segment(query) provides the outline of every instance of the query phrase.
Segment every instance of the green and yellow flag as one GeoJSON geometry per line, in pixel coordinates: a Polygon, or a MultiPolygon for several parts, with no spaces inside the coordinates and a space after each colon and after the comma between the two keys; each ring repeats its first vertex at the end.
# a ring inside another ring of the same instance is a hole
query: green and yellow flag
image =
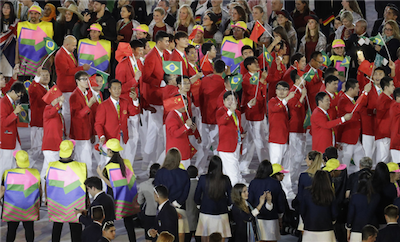
{"type": "Polygon", "coordinates": [[[259,72],[257,72],[255,73],[251,76],[249,80],[250,82],[250,84],[255,85],[257,85],[259,81],[259,72]]]}
{"type": "Polygon", "coordinates": [[[29,106],[28,104],[23,104],[21,105],[23,109],[18,115],[19,119],[19,122],[24,123],[29,123],[29,118],[28,114],[29,106]]]}
{"type": "Polygon", "coordinates": [[[329,66],[331,63],[330,57],[327,55],[325,51],[321,51],[323,58],[323,63],[325,66],[329,66]]]}
{"type": "Polygon", "coordinates": [[[181,62],[177,61],[163,61],[163,68],[166,74],[171,74],[182,75],[182,71],[181,62]]]}
{"type": "Polygon", "coordinates": [[[350,64],[350,59],[352,59],[348,56],[345,56],[345,57],[340,65],[341,66],[348,68],[349,68],[350,64]]]}
{"type": "Polygon", "coordinates": [[[273,58],[269,52],[268,52],[266,47],[264,45],[263,47],[263,52],[265,60],[268,64],[270,66],[271,66],[273,59],[273,58]]]}
{"type": "Polygon", "coordinates": [[[241,74],[238,74],[230,77],[230,81],[231,87],[233,91],[238,91],[242,89],[242,83],[243,79],[241,74]]]}
{"type": "Polygon", "coordinates": [[[303,79],[308,82],[312,82],[311,81],[314,77],[316,73],[312,67],[308,72],[303,75],[303,79]]]}
{"type": "Polygon", "coordinates": [[[371,37],[370,39],[373,43],[378,45],[383,46],[385,42],[384,41],[381,36],[382,35],[377,34],[379,35],[374,36],[376,37],[371,37]]]}
{"type": "Polygon", "coordinates": [[[58,49],[58,45],[54,42],[54,40],[48,37],[46,37],[44,38],[45,44],[45,48],[47,53],[49,54],[53,52],[58,49]]]}

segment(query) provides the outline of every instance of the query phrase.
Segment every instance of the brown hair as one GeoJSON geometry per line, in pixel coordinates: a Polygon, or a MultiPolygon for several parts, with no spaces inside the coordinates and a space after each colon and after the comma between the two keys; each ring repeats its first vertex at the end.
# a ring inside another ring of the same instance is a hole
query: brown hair
{"type": "Polygon", "coordinates": [[[247,213],[249,213],[249,209],[247,205],[246,204],[244,199],[242,199],[242,195],[243,189],[247,186],[241,183],[236,183],[238,184],[235,184],[231,192],[231,197],[233,204],[240,208],[243,211],[247,213]]]}
{"type": "Polygon", "coordinates": [[[164,162],[162,166],[162,168],[166,168],[167,170],[171,170],[179,168],[181,157],[180,151],[176,148],[172,148],[170,149],[169,149],[164,160],[164,162]]]}
{"type": "Polygon", "coordinates": [[[310,151],[307,155],[309,160],[312,160],[312,162],[311,164],[306,171],[306,172],[312,174],[313,176],[316,172],[317,171],[321,169],[323,162],[323,156],[320,152],[316,151],[310,151]]]}
{"type": "Polygon", "coordinates": [[[173,242],[175,240],[175,236],[167,231],[164,231],[160,233],[156,241],[157,242],[173,242]]]}

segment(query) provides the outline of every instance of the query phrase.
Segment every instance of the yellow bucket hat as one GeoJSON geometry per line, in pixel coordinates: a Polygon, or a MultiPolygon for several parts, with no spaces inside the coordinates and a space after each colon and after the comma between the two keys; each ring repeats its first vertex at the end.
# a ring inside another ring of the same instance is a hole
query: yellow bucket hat
{"type": "Polygon", "coordinates": [[[272,176],[277,173],[289,173],[289,171],[284,169],[282,165],[275,163],[277,164],[272,164],[273,171],[271,175],[269,176],[272,176]]]}
{"type": "Polygon", "coordinates": [[[90,24],[90,28],[86,30],[90,31],[92,30],[96,31],[98,31],[102,34],[100,35],[103,35],[102,28],[102,26],[101,25],[97,23],[93,23],[91,26],[90,24]]]}
{"type": "Polygon", "coordinates": [[[133,28],[133,31],[138,31],[142,32],[149,33],[149,28],[146,24],[142,24],[140,25],[136,28],[133,28]]]}
{"type": "Polygon", "coordinates": [[[231,25],[232,30],[234,27],[238,27],[246,31],[247,29],[247,24],[243,21],[239,21],[236,23],[231,25]]]}
{"type": "Polygon", "coordinates": [[[388,164],[387,162],[387,166],[389,170],[389,172],[400,172],[400,169],[398,164],[393,162],[389,162],[388,164]]]}
{"type": "Polygon", "coordinates": [[[110,149],[115,152],[118,152],[123,150],[123,148],[120,144],[120,141],[118,139],[112,138],[114,139],[110,139],[106,142],[106,146],[109,150],[110,149]]]}
{"type": "Polygon", "coordinates": [[[345,164],[340,164],[339,160],[335,159],[331,158],[333,159],[331,159],[326,162],[326,166],[322,169],[329,172],[330,172],[334,170],[343,170],[347,167],[346,166],[345,164]]]}
{"type": "Polygon", "coordinates": [[[62,158],[67,158],[71,157],[74,148],[75,142],[76,141],[70,140],[65,140],[61,142],[60,147],[59,156],[62,158]]]}
{"type": "Polygon", "coordinates": [[[36,12],[40,14],[42,13],[42,11],[41,7],[36,5],[32,5],[29,9],[28,12],[32,12],[30,11],[36,12]]]}
{"type": "Polygon", "coordinates": [[[28,168],[30,166],[29,157],[28,153],[26,151],[22,150],[17,150],[13,152],[13,156],[15,157],[17,165],[20,168],[28,168]]]}

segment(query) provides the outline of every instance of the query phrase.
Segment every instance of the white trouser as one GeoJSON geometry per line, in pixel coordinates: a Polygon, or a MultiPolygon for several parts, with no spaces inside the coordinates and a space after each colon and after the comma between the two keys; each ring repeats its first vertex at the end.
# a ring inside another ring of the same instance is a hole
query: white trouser
{"type": "Polygon", "coordinates": [[[400,150],[390,149],[391,157],[392,157],[392,161],[395,163],[400,163],[400,150]]]}
{"type": "Polygon", "coordinates": [[[13,152],[17,150],[21,150],[21,147],[17,139],[16,141],[16,145],[14,149],[0,149],[0,176],[2,177],[5,170],[16,168],[16,164],[15,160],[13,156],[13,152]]]}
{"type": "Polygon", "coordinates": [[[301,165],[303,161],[306,154],[306,134],[304,133],[289,133],[288,159],[284,159],[285,162],[286,160],[284,167],[290,171],[290,173],[286,176],[290,176],[292,182],[291,186],[292,190],[295,194],[297,194],[298,184],[298,180],[300,175],[302,171],[301,169],[301,165]],[[286,166],[287,163],[287,168],[286,166]]]}
{"type": "Polygon", "coordinates": [[[242,151],[239,159],[240,161],[239,167],[241,172],[248,172],[249,166],[251,162],[254,155],[255,147],[255,145],[252,138],[250,133],[248,132],[249,128],[249,123],[246,118],[245,113],[241,113],[241,122],[243,130],[247,133],[246,139],[242,139],[242,151]]]}
{"type": "MultiPolygon", "coordinates": [[[[99,145],[99,139],[97,135],[95,135],[95,141],[92,145],[92,162],[94,166],[95,169],[97,169],[97,167],[101,162],[101,156],[100,151],[95,150],[95,147],[98,143],[99,145]]],[[[99,148],[100,150],[100,147],[99,148]]]]}
{"type": "Polygon", "coordinates": [[[343,143],[341,143],[342,147],[342,149],[339,153],[339,160],[342,164],[346,164],[348,173],[349,175],[359,170],[359,167],[360,161],[365,155],[364,149],[359,140],[355,145],[343,143]],[[350,166],[351,159],[353,159],[355,166],[350,166]]]}
{"type": "Polygon", "coordinates": [[[157,110],[156,113],[151,113],[149,116],[148,125],[148,129],[143,157],[144,164],[150,165],[156,162],[161,153],[165,150],[164,137],[164,132],[162,128],[163,126],[163,106],[153,106],[157,110]]]}
{"type": "MultiPolygon", "coordinates": [[[[277,163],[282,165],[283,159],[288,147],[288,144],[283,144],[271,143],[270,141],[269,146],[269,152],[271,164],[273,164],[277,163]]],[[[284,168],[286,168],[285,166],[284,168]]]]}
{"type": "Polygon", "coordinates": [[[376,146],[375,145],[375,137],[372,135],[364,135],[363,133],[362,138],[362,145],[364,149],[365,155],[365,156],[370,157],[373,161],[373,155],[375,151],[376,146]]]}
{"type": "Polygon", "coordinates": [[[390,162],[390,155],[389,151],[390,147],[390,138],[383,138],[375,141],[376,145],[376,163],[382,162],[386,163],[390,162]]]}
{"type": "Polygon", "coordinates": [[[38,166],[42,166],[44,157],[41,148],[42,148],[43,132],[43,127],[36,127],[34,126],[30,128],[31,148],[28,150],[30,163],[30,167],[40,168],[38,166]]]}
{"type": "Polygon", "coordinates": [[[63,95],[65,99],[64,100],[62,107],[62,114],[64,119],[65,129],[66,136],[69,137],[70,132],[71,120],[70,108],[70,104],[69,100],[72,93],[73,92],[64,92],[63,95]]]}
{"type": "Polygon", "coordinates": [[[244,183],[245,181],[241,175],[240,173],[239,166],[239,162],[240,144],[238,144],[235,151],[233,152],[218,152],[220,157],[222,161],[223,169],[223,173],[229,177],[232,185],[233,186],[237,183],[244,183]]]}
{"type": "Polygon", "coordinates": [[[203,123],[202,132],[200,133],[202,140],[202,151],[204,152],[198,152],[198,153],[195,166],[198,168],[200,175],[202,171],[204,171],[207,164],[207,161],[208,155],[215,154],[213,155],[217,154],[218,140],[219,135],[218,134],[218,125],[207,124],[203,123]],[[210,147],[213,151],[211,152],[210,147]]]}
{"type": "Polygon", "coordinates": [[[92,145],[90,141],[91,140],[75,140],[76,143],[74,149],[75,160],[86,164],[87,169],[87,173],[88,177],[91,177],[93,175],[92,170],[93,170],[92,161],[92,145]]]}
{"type": "Polygon", "coordinates": [[[43,165],[42,167],[40,176],[42,181],[42,186],[44,192],[45,179],[43,178],[46,176],[46,172],[49,164],[51,162],[57,161],[60,159],[59,155],[59,151],[44,150],[43,152],[44,156],[44,160],[43,165]]]}
{"type": "Polygon", "coordinates": [[[137,115],[129,117],[128,122],[128,126],[129,138],[126,145],[127,149],[126,155],[125,159],[129,159],[133,167],[133,163],[135,159],[138,144],[139,138],[139,115],[137,115]]]}
{"type": "Polygon", "coordinates": [[[256,149],[258,159],[260,163],[265,159],[269,159],[268,144],[268,139],[269,131],[267,121],[265,117],[262,121],[248,121],[249,126],[248,130],[251,136],[251,138],[255,145],[255,151],[256,149]]]}
{"type": "Polygon", "coordinates": [[[151,112],[146,110],[143,110],[143,114],[140,114],[140,119],[141,125],[139,125],[139,140],[141,149],[141,153],[143,156],[147,138],[148,124],[148,119],[151,112]]]}
{"type": "Polygon", "coordinates": [[[186,170],[191,164],[191,159],[189,158],[190,159],[182,160],[181,161],[182,164],[185,168],[186,170]]]}
{"type": "Polygon", "coordinates": [[[358,242],[362,241],[362,233],[358,232],[351,232],[350,235],[350,241],[348,242],[358,242]]]}

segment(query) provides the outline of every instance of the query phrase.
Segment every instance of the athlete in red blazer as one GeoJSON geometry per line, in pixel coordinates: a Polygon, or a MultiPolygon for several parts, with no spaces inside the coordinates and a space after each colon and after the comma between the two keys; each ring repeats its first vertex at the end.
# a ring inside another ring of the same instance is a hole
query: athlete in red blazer
{"type": "MultiPolygon", "coordinates": [[[[223,106],[218,109],[216,113],[216,120],[218,125],[219,133],[219,141],[217,150],[223,152],[235,152],[238,142],[238,129],[232,116],[232,114],[227,107],[223,106]],[[231,115],[228,114],[231,113],[231,115]]],[[[243,129],[241,123],[241,114],[239,110],[235,110],[236,115],[239,121],[239,130],[242,135],[243,129]]]]}
{"type": "Polygon", "coordinates": [[[132,87],[136,87],[136,91],[138,91],[138,81],[140,80],[136,80],[134,68],[132,66],[131,61],[129,57],[126,57],[119,63],[118,64],[115,71],[115,78],[121,82],[122,83],[122,87],[121,98],[123,98],[130,101],[129,94],[132,87]]]}
{"type": "Polygon", "coordinates": [[[391,97],[384,93],[380,94],[377,100],[376,113],[376,120],[375,124],[377,128],[378,127],[375,131],[375,140],[378,140],[384,138],[390,138],[391,128],[391,121],[389,111],[391,106],[394,101],[391,97]]]}
{"type": "Polygon", "coordinates": [[[30,85],[28,90],[30,107],[31,111],[31,115],[30,126],[33,127],[33,126],[38,127],[43,127],[43,114],[44,110],[47,105],[43,100],[42,97],[47,93],[47,89],[42,85],[39,83],[34,82],[30,85]]]}
{"type": "Polygon", "coordinates": [[[181,152],[182,160],[187,160],[191,158],[192,150],[193,146],[191,144],[189,140],[189,135],[194,135],[199,141],[200,136],[198,130],[193,131],[189,125],[185,125],[188,119],[187,115],[183,110],[183,113],[176,110],[169,112],[167,117],[165,121],[166,129],[166,152],[171,148],[175,147],[181,152]],[[177,113],[178,111],[180,115],[177,113]]]}
{"type": "MultiPolygon", "coordinates": [[[[323,77],[323,73],[321,70],[317,69],[317,74],[315,74],[313,78],[310,82],[306,82],[307,93],[310,104],[311,111],[312,110],[314,110],[317,106],[317,104],[315,102],[315,98],[316,94],[320,91],[322,84],[323,86],[322,77],[323,77]]],[[[305,73],[306,73],[311,69],[311,65],[309,64],[308,63],[305,69],[305,73]]],[[[317,62],[317,61],[312,59],[310,62],[317,62]]]]}
{"type": "Polygon", "coordinates": [[[368,94],[366,98],[367,103],[365,107],[363,107],[360,113],[361,115],[361,122],[362,128],[361,128],[363,136],[364,135],[375,136],[375,132],[376,128],[375,127],[376,109],[378,96],[377,87],[374,86],[376,85],[373,85],[370,92],[368,94]]]}
{"type": "MultiPolygon", "coordinates": [[[[92,136],[91,105],[90,108],[86,102],[85,97],[81,90],[77,87],[71,95],[70,101],[71,119],[70,138],[77,140],[89,140],[92,136]]],[[[87,92],[87,98],[89,104],[92,97],[92,92],[87,92]]]]}
{"type": "MultiPolygon", "coordinates": [[[[166,85],[166,86],[161,88],[162,90],[163,97],[163,101],[167,100],[167,99],[172,97],[179,93],[179,88],[177,86],[171,85],[166,85]]],[[[164,108],[163,118],[163,122],[165,125],[165,121],[168,115],[168,113],[164,108]]],[[[168,152],[168,149],[167,150],[168,152]]]]}
{"type": "Polygon", "coordinates": [[[160,88],[161,81],[163,80],[164,75],[162,59],[156,45],[148,54],[146,57],[145,62],[143,69],[143,81],[145,85],[146,92],[144,93],[144,97],[149,104],[156,105],[162,105],[162,94],[160,88]]]}
{"type": "MultiPolygon", "coordinates": [[[[390,109],[391,125],[391,136],[390,149],[400,151],[400,102],[398,101],[400,98],[400,93],[398,89],[394,94],[397,102],[393,102],[390,109]]],[[[392,158],[395,162],[399,160],[400,159],[396,157],[396,159],[392,154],[392,158]]]]}
{"type": "MultiPolygon", "coordinates": [[[[286,67],[285,66],[282,62],[279,57],[277,59],[276,56],[276,52],[272,52],[271,56],[274,58],[272,62],[270,67],[268,69],[268,76],[267,80],[268,84],[268,100],[276,96],[276,84],[280,81],[282,80],[283,75],[286,71],[286,67]],[[279,68],[278,70],[278,66],[279,64],[279,68]]],[[[262,60],[262,55],[258,58],[259,60],[260,66],[262,69],[263,65],[262,60]]]]}
{"type": "Polygon", "coordinates": [[[15,148],[17,139],[20,144],[20,140],[17,127],[18,121],[18,116],[14,112],[14,108],[9,96],[5,95],[4,97],[0,99],[0,122],[1,126],[0,141],[0,149],[7,149],[11,150],[15,148]]]}
{"type": "MultiPolygon", "coordinates": [[[[56,69],[56,73],[58,77],[57,81],[57,85],[62,92],[73,92],[76,87],[76,84],[74,76],[76,72],[89,69],[87,65],[82,66],[78,66],[78,62],[73,55],[73,51],[76,47],[76,38],[75,40],[75,48],[71,51],[69,51],[71,55],[68,54],[65,45],[66,40],[64,40],[64,44],[56,54],[54,61],[56,69]]],[[[73,45],[69,41],[74,41],[69,39],[68,44],[68,46],[73,45]]],[[[72,38],[71,36],[67,38],[72,38]]]]}
{"type": "Polygon", "coordinates": [[[204,77],[201,82],[199,93],[200,104],[200,108],[202,116],[202,122],[208,124],[217,124],[216,118],[217,104],[217,99],[220,94],[225,88],[224,84],[224,80],[222,74],[214,74],[204,77]]]}
{"type": "Polygon", "coordinates": [[[58,102],[55,106],[50,104],[46,106],[43,115],[44,132],[43,137],[42,150],[59,151],[59,146],[63,139],[64,129],[64,123],[63,118],[61,114],[61,107],[58,102]]]}
{"type": "Polygon", "coordinates": [[[293,83],[292,79],[291,78],[290,74],[292,70],[296,70],[296,69],[292,64],[285,72],[282,77],[282,80],[288,83],[290,87],[290,89],[292,89],[293,83]]]}
{"type": "Polygon", "coordinates": [[[183,75],[189,76],[189,70],[188,72],[189,66],[189,64],[187,59],[186,56],[185,52],[182,53],[185,55],[186,61],[182,58],[181,54],[175,49],[174,49],[170,57],[169,58],[170,61],[177,61],[181,63],[182,65],[182,71],[183,75]]]}
{"type": "MultiPolygon", "coordinates": [[[[262,121],[266,116],[266,104],[267,88],[266,81],[263,82],[259,81],[258,87],[250,83],[250,79],[252,76],[249,71],[243,78],[242,87],[243,92],[242,95],[242,102],[241,104],[245,113],[246,120],[253,121],[262,121]],[[250,108],[247,103],[256,96],[256,101],[255,105],[250,108]],[[257,89],[257,95],[255,94],[257,89]]],[[[262,79],[261,75],[263,73],[259,70],[259,78],[262,79]]]]}
{"type": "Polygon", "coordinates": [[[288,105],[290,117],[289,122],[289,132],[292,133],[305,133],[305,130],[303,126],[304,125],[304,121],[306,114],[306,101],[300,102],[301,97],[302,93],[300,88],[294,85],[290,88],[290,92],[295,92],[295,96],[291,99],[289,100],[287,105],[288,105]]]}

